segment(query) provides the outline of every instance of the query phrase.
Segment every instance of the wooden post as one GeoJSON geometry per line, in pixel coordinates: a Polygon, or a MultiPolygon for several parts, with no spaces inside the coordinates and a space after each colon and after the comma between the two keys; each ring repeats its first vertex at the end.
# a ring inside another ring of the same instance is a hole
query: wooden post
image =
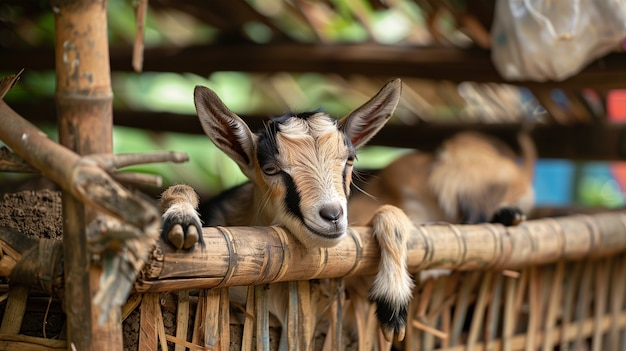
{"type": "MultiPolygon", "coordinates": [[[[52,6],[55,16],[56,43],[55,54],[57,81],[56,93],[60,143],[82,155],[112,152],[112,97],[107,30],[107,0],[52,0],[52,6]]],[[[65,295],[68,329],[68,348],[80,350],[122,350],[120,311],[111,311],[104,325],[98,325],[99,311],[91,302],[97,288],[100,271],[95,267],[91,267],[86,244],[86,225],[94,218],[95,210],[87,208],[68,192],[64,192],[63,197],[65,275],[65,295]]]]}

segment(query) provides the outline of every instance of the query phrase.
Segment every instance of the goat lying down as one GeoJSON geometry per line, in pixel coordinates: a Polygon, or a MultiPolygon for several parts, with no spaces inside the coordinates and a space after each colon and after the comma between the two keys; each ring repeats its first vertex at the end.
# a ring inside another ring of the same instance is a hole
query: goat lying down
{"type": "Polygon", "coordinates": [[[401,156],[368,180],[361,193],[355,193],[350,200],[350,222],[361,223],[367,221],[372,210],[384,204],[391,204],[404,210],[414,223],[439,222],[471,224],[489,222],[516,226],[532,208],[534,200],[532,181],[536,151],[534,145],[527,132],[523,131],[518,136],[522,162],[518,165],[515,153],[501,141],[478,132],[462,132],[445,141],[436,153],[414,152],[401,156]]]}
{"type": "MultiPolygon", "coordinates": [[[[201,222],[208,226],[283,226],[306,247],[332,247],[345,237],[348,225],[348,198],[350,193],[353,163],[356,156],[356,149],[362,146],[380,130],[396,109],[401,93],[401,81],[397,79],[389,82],[371,99],[338,121],[321,111],[288,115],[268,121],[263,129],[254,134],[241,119],[227,108],[214,92],[207,88],[198,86],[194,92],[195,106],[203,128],[213,143],[235,161],[250,181],[223,193],[200,209],[201,219],[198,213],[198,197],[191,187],[184,185],[173,185],[162,194],[161,203],[163,214],[162,237],[177,248],[189,249],[197,243],[203,244],[201,232],[201,222]]],[[[350,222],[351,225],[371,225],[373,235],[381,248],[381,259],[378,273],[369,282],[369,299],[376,304],[376,314],[385,337],[389,342],[395,335],[399,340],[404,337],[407,309],[412,292],[413,283],[406,269],[406,242],[412,228],[410,219],[397,207],[386,205],[373,208],[367,222],[350,222]]],[[[270,287],[270,310],[283,323],[286,315],[286,303],[272,303],[272,291],[277,296],[283,296],[270,287]]],[[[346,289],[362,290],[363,286],[350,287],[347,280],[346,289]]]]}

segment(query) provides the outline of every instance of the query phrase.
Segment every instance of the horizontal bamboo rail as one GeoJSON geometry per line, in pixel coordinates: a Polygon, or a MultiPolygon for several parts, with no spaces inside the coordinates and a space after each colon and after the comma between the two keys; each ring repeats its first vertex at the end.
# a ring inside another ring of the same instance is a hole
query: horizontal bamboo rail
{"type": "MultiPolygon", "coordinates": [[[[379,258],[377,245],[372,237],[368,227],[351,227],[347,238],[333,248],[322,248],[315,250],[305,250],[294,238],[278,227],[216,227],[203,229],[206,246],[205,250],[197,249],[192,252],[176,252],[161,243],[155,250],[136,286],[137,290],[143,292],[169,291],[196,288],[208,288],[269,283],[283,281],[304,280],[368,274],[375,272],[379,258]]],[[[409,271],[416,272],[427,269],[442,268],[461,270],[492,270],[517,269],[525,266],[552,263],[562,259],[573,260],[588,257],[602,257],[626,250],[626,212],[616,212],[543,219],[528,221],[516,227],[506,227],[492,224],[470,225],[428,224],[417,226],[409,241],[409,271]]]]}

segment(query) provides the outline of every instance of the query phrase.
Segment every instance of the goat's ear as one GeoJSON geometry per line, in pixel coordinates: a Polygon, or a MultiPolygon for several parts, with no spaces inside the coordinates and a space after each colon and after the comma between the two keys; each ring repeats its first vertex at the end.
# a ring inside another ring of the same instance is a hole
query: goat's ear
{"type": "Polygon", "coordinates": [[[384,125],[392,115],[398,105],[401,93],[402,83],[400,79],[394,79],[385,84],[379,92],[367,102],[350,113],[340,121],[340,127],[346,134],[351,141],[355,148],[357,148],[367,143],[384,125]]]}
{"type": "Polygon", "coordinates": [[[200,86],[196,86],[194,90],[194,100],[197,113],[203,129],[216,146],[224,152],[230,157],[241,167],[244,172],[253,166],[253,157],[255,148],[256,138],[242,119],[226,107],[214,91],[206,87],[200,86]]]}

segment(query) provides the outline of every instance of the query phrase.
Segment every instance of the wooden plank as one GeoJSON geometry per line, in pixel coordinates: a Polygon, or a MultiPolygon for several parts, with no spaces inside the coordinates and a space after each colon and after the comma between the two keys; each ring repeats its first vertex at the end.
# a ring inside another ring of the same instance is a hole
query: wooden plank
{"type": "Polygon", "coordinates": [[[138,347],[139,351],[158,351],[158,319],[157,314],[159,310],[158,304],[159,304],[159,293],[146,293],[142,299],[139,338],[139,345],[138,347]]]}
{"type": "Polygon", "coordinates": [[[66,340],[59,340],[42,338],[23,335],[0,334],[0,350],[21,351],[63,351],[69,349],[66,340]]]}
{"type": "Polygon", "coordinates": [[[298,293],[298,281],[291,281],[287,283],[288,287],[288,309],[286,322],[283,329],[283,333],[286,333],[287,346],[288,350],[297,350],[299,337],[299,318],[300,316],[298,306],[301,302],[299,300],[300,295],[298,293]]]}
{"type": "Polygon", "coordinates": [[[8,299],[7,303],[0,327],[0,334],[19,334],[26,309],[27,302],[28,298],[29,288],[21,285],[15,285],[10,288],[8,295],[8,299]]]}
{"type": "MultiPolygon", "coordinates": [[[[144,51],[144,71],[192,73],[204,76],[217,71],[265,72],[314,72],[346,75],[361,74],[384,76],[407,76],[438,80],[511,83],[529,86],[567,87],[606,87],[617,88],[624,87],[626,80],[626,64],[622,54],[612,54],[591,63],[578,75],[560,82],[513,82],[504,80],[498,73],[493,64],[488,50],[386,45],[373,43],[353,44],[329,44],[283,42],[260,45],[252,43],[218,44],[177,48],[152,48],[144,51]]],[[[27,66],[32,70],[52,69],[53,56],[49,49],[28,49],[24,50],[13,50],[3,53],[3,69],[16,71],[27,66]]],[[[126,48],[111,48],[111,70],[131,71],[132,52],[126,48]]]]}
{"type": "Polygon", "coordinates": [[[469,350],[472,350],[478,343],[479,334],[483,327],[483,320],[488,302],[488,298],[491,292],[492,282],[493,277],[496,273],[488,271],[488,272],[483,273],[482,279],[476,303],[474,307],[470,329],[466,343],[469,350]]]}
{"type": "Polygon", "coordinates": [[[256,324],[256,339],[257,343],[256,348],[257,351],[270,351],[269,328],[269,308],[268,295],[269,285],[264,284],[262,285],[258,285],[254,287],[255,293],[255,302],[256,324]]]}
{"type": "MultiPolygon", "coordinates": [[[[221,294],[220,289],[209,289],[205,291],[205,314],[201,317],[203,320],[203,329],[204,341],[203,345],[211,349],[220,349],[220,308],[222,304],[220,302],[221,294]]],[[[222,349],[226,349],[229,345],[222,345],[222,349]]]]}
{"type": "Polygon", "coordinates": [[[540,277],[537,266],[531,266],[529,269],[528,300],[529,316],[526,331],[527,336],[526,341],[525,350],[528,351],[536,350],[538,345],[536,336],[539,332],[540,317],[543,313],[540,296],[540,282],[539,284],[540,277]]]}
{"type": "Polygon", "coordinates": [[[219,288],[220,296],[220,309],[219,324],[220,342],[221,350],[230,350],[230,297],[228,288],[219,288]]]}
{"type": "MultiPolygon", "coordinates": [[[[298,346],[297,350],[308,350],[312,349],[314,342],[314,328],[316,321],[317,323],[315,316],[317,312],[314,307],[318,301],[311,300],[312,296],[311,291],[312,286],[309,280],[297,281],[297,292],[299,304],[298,305],[298,317],[299,323],[298,327],[299,333],[298,346]]],[[[341,340],[341,334],[337,335],[337,340],[341,340]]],[[[337,306],[333,303],[336,311],[337,306]]],[[[339,321],[339,325],[341,325],[341,321],[339,321]]]]}
{"type": "Polygon", "coordinates": [[[247,289],[246,307],[244,324],[243,328],[241,348],[242,351],[252,351],[254,346],[253,343],[253,339],[255,324],[256,317],[255,294],[255,287],[250,285],[247,289]]]}
{"type": "Polygon", "coordinates": [[[498,274],[495,276],[494,283],[493,294],[488,304],[487,320],[485,324],[485,340],[488,342],[486,351],[493,351],[493,349],[490,342],[496,339],[501,322],[501,315],[502,311],[501,307],[502,293],[505,276],[498,274]]]}
{"type": "Polygon", "coordinates": [[[620,330],[617,325],[620,313],[623,311],[624,305],[624,299],[626,288],[626,280],[622,278],[626,275],[626,257],[622,257],[614,258],[615,264],[611,279],[611,296],[610,309],[613,322],[609,332],[608,343],[609,349],[619,349],[620,341],[620,330]]]}
{"type": "MultiPolygon", "coordinates": [[[[626,123],[608,123],[581,123],[564,125],[552,124],[535,125],[531,133],[532,139],[536,145],[539,158],[565,158],[575,160],[626,160],[626,123]]],[[[518,150],[517,134],[522,128],[520,124],[512,123],[485,124],[481,123],[423,123],[411,126],[394,123],[389,123],[367,144],[420,149],[424,151],[433,151],[446,139],[459,132],[468,130],[479,131],[500,138],[514,150],[518,150]]],[[[174,132],[194,134],[202,134],[203,131],[196,116],[160,112],[134,111],[115,109],[115,125],[164,132],[174,132]]],[[[44,100],[36,104],[24,102],[11,102],[11,108],[34,123],[57,123],[54,113],[55,107],[52,100],[44,100]]],[[[248,115],[243,117],[253,130],[260,128],[267,116],[248,115]]]]}
{"type": "MultiPolygon", "coordinates": [[[[589,309],[590,301],[592,294],[592,275],[597,262],[592,261],[587,261],[584,266],[580,284],[580,288],[578,294],[578,298],[576,302],[576,308],[574,325],[575,323],[581,331],[575,339],[574,350],[580,350],[585,345],[585,341],[582,336],[583,322],[587,320],[590,313],[589,309]]],[[[596,324],[594,327],[599,328],[596,324]]]]}
{"type": "MultiPolygon", "coordinates": [[[[439,315],[435,314],[431,314],[432,311],[440,307],[445,297],[445,290],[448,277],[446,276],[440,276],[435,278],[435,283],[432,292],[432,296],[428,305],[429,315],[423,319],[426,325],[431,327],[432,330],[438,325],[439,315]]],[[[435,344],[435,335],[439,338],[443,337],[443,332],[425,332],[422,340],[423,350],[429,350],[434,348],[435,344]]],[[[446,336],[443,338],[447,338],[447,334],[446,336]]]]}
{"type": "Polygon", "coordinates": [[[516,278],[506,277],[505,289],[503,322],[502,341],[502,351],[512,351],[512,347],[516,321],[515,306],[515,288],[517,283],[516,278]]]}
{"type": "Polygon", "coordinates": [[[558,313],[560,310],[560,304],[562,297],[563,278],[565,269],[565,263],[561,261],[557,263],[557,265],[551,285],[547,309],[546,320],[544,326],[544,334],[545,336],[543,346],[543,351],[549,351],[553,349],[553,343],[554,337],[553,332],[556,328],[558,313]]]}
{"type": "MultiPolygon", "coordinates": [[[[187,340],[187,335],[190,315],[189,312],[189,290],[182,290],[178,292],[177,314],[176,321],[176,336],[178,339],[187,340]]],[[[175,344],[175,351],[185,351],[185,346],[180,344],[175,344]]]]}
{"type": "Polygon", "coordinates": [[[610,261],[608,259],[599,261],[596,265],[596,270],[595,274],[593,307],[595,323],[594,324],[594,332],[592,340],[592,351],[599,351],[603,350],[603,335],[607,332],[599,327],[603,316],[607,313],[607,308],[608,292],[610,281],[609,282],[610,261]]]}

